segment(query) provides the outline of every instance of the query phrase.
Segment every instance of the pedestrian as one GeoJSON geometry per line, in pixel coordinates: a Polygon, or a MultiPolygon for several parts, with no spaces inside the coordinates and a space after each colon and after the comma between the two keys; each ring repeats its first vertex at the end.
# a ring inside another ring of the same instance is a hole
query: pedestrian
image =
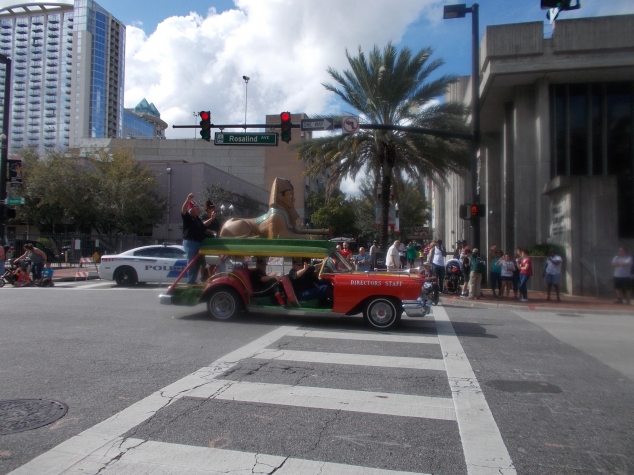
{"type": "Polygon", "coordinates": [[[394,271],[399,269],[400,261],[399,253],[400,241],[396,239],[393,244],[388,250],[386,256],[386,263],[388,271],[394,271]]]}
{"type": "Polygon", "coordinates": [[[343,243],[343,249],[340,250],[341,254],[345,257],[348,262],[350,262],[352,257],[353,252],[349,248],[349,244],[346,240],[343,243]]]}
{"type": "Polygon", "coordinates": [[[432,244],[435,244],[430,249],[431,263],[433,267],[434,274],[438,277],[440,292],[442,293],[444,289],[445,265],[444,257],[447,253],[443,254],[442,247],[439,243],[442,240],[438,240],[432,244]]]}
{"type": "Polygon", "coordinates": [[[183,239],[183,246],[187,256],[188,265],[195,259],[195,264],[188,270],[188,284],[195,284],[200,267],[201,261],[198,257],[199,251],[204,239],[208,235],[212,235],[212,231],[207,229],[205,223],[200,217],[201,210],[198,204],[193,199],[195,194],[189,193],[181,208],[181,213],[183,224],[183,229],[182,233],[183,239]]]}
{"type": "Polygon", "coordinates": [[[529,279],[533,274],[532,266],[532,262],[526,250],[521,250],[520,273],[519,290],[521,294],[520,302],[528,302],[527,289],[527,284],[529,279]]]}
{"type": "Polygon", "coordinates": [[[409,267],[411,269],[415,267],[415,260],[418,255],[417,249],[416,248],[413,243],[413,242],[410,241],[407,247],[406,252],[406,256],[409,267]]]}
{"type": "Polygon", "coordinates": [[[399,253],[400,267],[401,269],[405,268],[407,260],[406,257],[406,247],[405,245],[402,241],[399,246],[399,253]]]}
{"type": "Polygon", "coordinates": [[[0,241],[0,276],[4,275],[5,267],[6,255],[5,246],[3,245],[1,239],[0,241]]]}
{"type": "Polygon", "coordinates": [[[461,258],[462,262],[462,266],[463,278],[464,281],[461,294],[461,297],[468,297],[468,288],[470,277],[471,263],[472,251],[469,249],[465,249],[463,253],[463,257],[461,258]]]}
{"type": "Polygon", "coordinates": [[[456,245],[453,256],[454,259],[460,259],[461,257],[461,253],[463,249],[463,245],[461,240],[456,241],[456,245]]]}
{"type": "Polygon", "coordinates": [[[378,245],[376,240],[373,240],[372,245],[370,248],[369,253],[372,260],[372,268],[377,268],[376,259],[377,252],[381,251],[380,250],[380,247],[378,245]]]}
{"type": "Polygon", "coordinates": [[[509,253],[506,253],[503,260],[500,262],[501,270],[501,275],[502,289],[500,293],[500,299],[505,295],[508,300],[513,282],[513,276],[516,269],[516,266],[509,253]]]}
{"type": "Polygon", "coordinates": [[[558,303],[560,300],[560,294],[559,287],[560,283],[561,267],[563,260],[560,256],[556,254],[555,250],[552,248],[549,250],[543,275],[547,284],[547,301],[551,301],[551,288],[554,286],[555,291],[558,303]]]}
{"type": "Polygon", "coordinates": [[[484,273],[481,267],[483,263],[479,259],[479,250],[476,248],[474,248],[472,254],[470,266],[471,271],[469,278],[469,299],[481,299],[481,284],[483,275],[486,270],[486,265],[484,268],[484,273]]]}
{"type": "Polygon", "coordinates": [[[629,256],[626,247],[619,247],[617,256],[614,257],[611,264],[614,269],[614,284],[617,297],[616,304],[630,304],[630,299],[629,299],[632,280],[630,277],[632,266],[632,256],[629,256]]]}
{"type": "Polygon", "coordinates": [[[30,262],[31,270],[33,277],[33,284],[39,285],[41,281],[42,277],[41,273],[47,260],[46,255],[43,251],[36,247],[32,243],[28,243],[23,246],[25,252],[15,261],[30,262]]]}
{"type": "Polygon", "coordinates": [[[515,251],[514,259],[515,263],[515,270],[513,276],[512,284],[515,298],[518,298],[520,278],[520,263],[522,259],[521,255],[522,251],[518,246],[515,251]]]}
{"type": "Polygon", "coordinates": [[[40,284],[43,287],[50,286],[54,286],[54,282],[52,280],[54,273],[54,269],[51,268],[51,263],[47,261],[45,265],[45,267],[42,271],[42,280],[40,284]]]}
{"type": "Polygon", "coordinates": [[[354,264],[357,271],[370,271],[372,267],[372,260],[369,254],[366,252],[365,247],[361,246],[359,249],[359,252],[353,259],[354,264]]]}
{"type": "Polygon", "coordinates": [[[490,250],[489,254],[491,261],[490,283],[494,299],[495,298],[500,298],[502,289],[501,270],[501,263],[504,259],[503,258],[503,251],[497,248],[497,245],[493,245],[490,250]]]}

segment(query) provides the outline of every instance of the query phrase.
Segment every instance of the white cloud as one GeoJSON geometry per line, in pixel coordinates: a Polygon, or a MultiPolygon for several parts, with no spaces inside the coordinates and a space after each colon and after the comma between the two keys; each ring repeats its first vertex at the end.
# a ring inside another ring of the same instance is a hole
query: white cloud
{"type": "Polygon", "coordinates": [[[248,87],[248,123],[263,123],[266,114],[276,114],[283,111],[314,113],[339,113],[339,106],[321,84],[330,81],[325,69],[330,66],[340,71],[346,68],[345,49],[355,54],[359,45],[366,52],[375,44],[382,48],[388,41],[399,42],[408,25],[418,18],[427,6],[437,7],[438,0],[409,0],[400,2],[397,9],[393,3],[380,0],[323,0],[316,9],[314,2],[299,2],[291,0],[236,0],[236,8],[218,14],[212,7],[205,17],[195,14],[166,18],[150,36],[134,25],[127,27],[125,105],[132,108],[144,97],[155,104],[170,127],[167,133],[168,138],[194,137],[190,129],[171,129],[172,124],[186,125],[195,123],[192,112],[211,109],[213,123],[244,123],[245,92],[243,74],[251,77],[248,87]]]}

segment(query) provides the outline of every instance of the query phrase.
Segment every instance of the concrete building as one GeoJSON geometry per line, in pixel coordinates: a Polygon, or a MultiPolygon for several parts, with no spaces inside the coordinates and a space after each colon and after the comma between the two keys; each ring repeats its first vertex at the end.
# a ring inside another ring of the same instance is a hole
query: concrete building
{"type": "MultiPolygon", "coordinates": [[[[479,201],[486,204],[487,216],[481,223],[482,248],[495,244],[509,251],[542,243],[559,244],[566,250],[563,288],[574,294],[612,293],[612,269],[609,263],[621,244],[632,250],[634,239],[634,15],[557,20],[552,37],[545,39],[542,22],[493,26],[486,27],[480,50],[480,87],[482,138],[478,171],[479,201]]],[[[452,236],[469,239],[469,229],[458,216],[459,204],[471,202],[470,180],[468,175],[451,179],[451,187],[434,189],[435,215],[444,217],[436,221],[435,235],[449,240],[452,236]]],[[[468,78],[455,84],[450,94],[467,104],[472,102],[468,78]]]]}
{"type": "Polygon", "coordinates": [[[128,138],[139,139],[154,138],[165,139],[165,130],[169,125],[161,119],[159,112],[153,103],[148,103],[145,98],[134,108],[124,110],[123,137],[128,138]]]}
{"type": "MultiPolygon", "coordinates": [[[[77,146],[81,137],[120,137],[123,129],[125,26],[93,0],[56,0],[39,2],[26,1],[13,6],[0,8],[0,52],[12,59],[11,110],[9,129],[9,147],[12,152],[25,147],[36,147],[40,152],[77,146]]],[[[0,80],[0,95],[7,85],[4,80],[0,80]]]]}
{"type": "MultiPolygon", "coordinates": [[[[172,199],[172,206],[167,227],[160,226],[155,229],[154,238],[167,240],[167,230],[171,234],[175,225],[180,226],[179,210],[185,196],[190,192],[201,195],[205,187],[216,186],[234,192],[237,199],[245,194],[257,200],[263,207],[264,212],[268,207],[268,197],[274,178],[279,177],[289,179],[295,188],[295,206],[301,218],[296,225],[306,225],[310,219],[305,204],[311,192],[318,192],[327,176],[316,179],[302,176],[307,166],[296,158],[297,152],[289,148],[290,144],[280,142],[278,146],[228,145],[215,145],[199,139],[137,140],[115,139],[83,139],[81,143],[81,154],[87,154],[97,149],[130,148],[136,160],[146,163],[159,172],[159,180],[166,184],[166,189],[172,199]],[[167,168],[171,169],[171,178],[167,176],[167,168]]],[[[272,124],[265,132],[279,132],[280,115],[267,115],[265,124],[272,124]]],[[[291,145],[310,138],[312,133],[293,129],[291,145]]],[[[292,114],[292,123],[299,123],[304,114],[292,114]]],[[[259,213],[255,211],[250,216],[243,213],[243,217],[257,217],[259,213]]]]}

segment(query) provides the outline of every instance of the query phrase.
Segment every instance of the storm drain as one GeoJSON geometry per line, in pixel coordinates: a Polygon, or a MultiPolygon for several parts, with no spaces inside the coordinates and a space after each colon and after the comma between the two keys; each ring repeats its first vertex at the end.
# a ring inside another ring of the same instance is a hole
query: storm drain
{"type": "Polygon", "coordinates": [[[495,380],[484,383],[488,386],[500,391],[516,393],[561,393],[562,391],[559,387],[545,382],[523,381],[501,380],[495,380]]]}
{"type": "Polygon", "coordinates": [[[39,399],[17,399],[15,400],[4,400],[0,401],[0,435],[11,434],[38,428],[49,424],[63,417],[68,410],[68,406],[63,403],[55,401],[39,399]]]}

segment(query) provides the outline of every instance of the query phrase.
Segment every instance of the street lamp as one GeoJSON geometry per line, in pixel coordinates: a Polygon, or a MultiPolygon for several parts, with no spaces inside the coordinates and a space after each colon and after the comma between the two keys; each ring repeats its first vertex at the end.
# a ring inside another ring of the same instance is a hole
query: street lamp
{"type": "MultiPolygon", "coordinates": [[[[196,118],[197,117],[199,116],[199,112],[193,112],[193,116],[196,118]]],[[[194,129],[194,139],[196,139],[196,129],[194,129]]],[[[195,118],[195,123],[194,125],[196,124],[196,120],[195,118]]]]}
{"type": "MultiPolygon", "coordinates": [[[[472,203],[478,204],[480,198],[478,190],[478,155],[480,144],[480,109],[479,88],[480,84],[479,67],[479,3],[474,3],[469,9],[465,4],[445,5],[443,12],[443,19],[464,18],[468,12],[472,14],[472,72],[471,77],[472,81],[472,124],[473,138],[471,152],[471,174],[472,196],[472,203]]],[[[473,240],[473,247],[480,248],[480,220],[477,218],[471,221],[474,233],[473,240]]]]}
{"type": "Polygon", "coordinates": [[[245,83],[245,130],[246,132],[247,116],[247,108],[248,88],[248,83],[250,79],[251,78],[245,75],[246,76],[243,76],[243,79],[245,83]]]}

